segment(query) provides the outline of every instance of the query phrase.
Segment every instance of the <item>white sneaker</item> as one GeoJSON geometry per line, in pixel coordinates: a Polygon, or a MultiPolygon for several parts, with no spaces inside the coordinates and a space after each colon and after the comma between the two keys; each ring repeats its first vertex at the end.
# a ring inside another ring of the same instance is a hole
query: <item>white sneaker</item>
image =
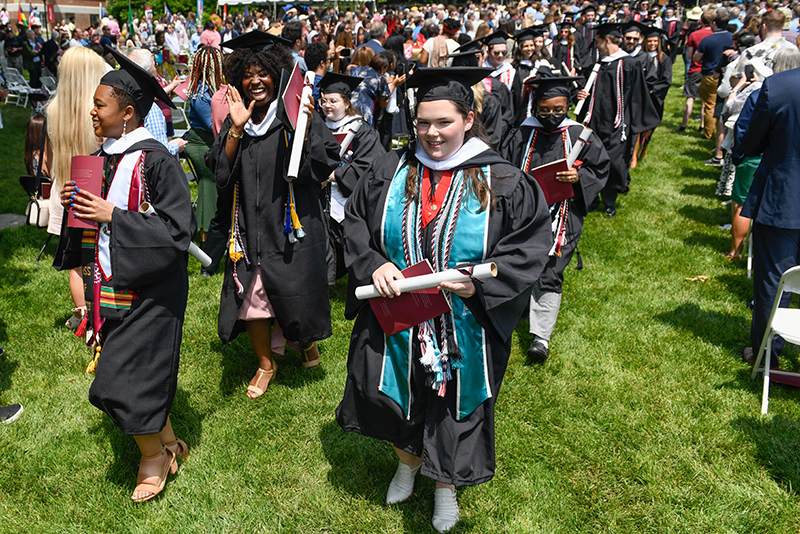
{"type": "Polygon", "coordinates": [[[436,531],[442,533],[451,530],[456,524],[460,517],[457,501],[457,492],[448,488],[439,488],[435,490],[434,499],[434,509],[432,521],[432,525],[436,531]]]}
{"type": "Polygon", "coordinates": [[[422,462],[413,468],[400,461],[398,467],[388,489],[386,499],[386,503],[390,505],[403,502],[410,498],[413,493],[415,477],[421,468],[422,462]]]}

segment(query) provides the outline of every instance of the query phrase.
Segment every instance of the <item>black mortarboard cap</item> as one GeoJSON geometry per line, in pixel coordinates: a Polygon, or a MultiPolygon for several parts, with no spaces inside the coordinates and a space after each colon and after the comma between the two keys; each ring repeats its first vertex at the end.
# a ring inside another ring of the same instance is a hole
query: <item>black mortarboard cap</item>
{"type": "Polygon", "coordinates": [[[345,75],[333,72],[327,72],[319,83],[320,92],[325,94],[336,93],[349,97],[354,90],[363,82],[363,78],[350,76],[345,75]]]}
{"type": "Polygon", "coordinates": [[[667,32],[657,27],[653,26],[647,26],[644,30],[643,34],[645,38],[656,37],[666,36],[667,32]]]}
{"type": "Polygon", "coordinates": [[[505,44],[510,37],[508,34],[501,30],[498,30],[493,33],[480,39],[485,45],[490,46],[501,44],[505,44]]]}
{"type": "Polygon", "coordinates": [[[530,27],[521,30],[514,34],[514,38],[517,42],[517,43],[521,44],[525,41],[534,39],[538,37],[543,37],[543,31],[530,27]]]}
{"type": "Polygon", "coordinates": [[[597,13],[597,7],[593,5],[589,5],[589,6],[583,8],[580,12],[581,15],[585,15],[588,12],[593,12],[597,13]]]}
{"type": "Polygon", "coordinates": [[[673,9],[671,10],[676,11],[678,10],[678,6],[672,3],[669,3],[665,5],[663,9],[665,10],[668,9],[673,9]]]}
{"type": "Polygon", "coordinates": [[[455,52],[445,57],[453,59],[452,67],[465,66],[474,67],[478,67],[477,53],[481,52],[482,44],[481,39],[476,39],[463,44],[457,48],[455,52]]]}
{"type": "Polygon", "coordinates": [[[620,25],[615,23],[605,23],[600,25],[596,29],[596,35],[602,38],[608,36],[612,36],[621,37],[620,25]]]}
{"type": "Polygon", "coordinates": [[[623,34],[633,31],[636,31],[644,35],[649,28],[647,25],[640,22],[634,21],[630,21],[620,25],[620,32],[623,34]]]}
{"type": "Polygon", "coordinates": [[[565,20],[557,25],[559,29],[561,29],[566,28],[564,27],[571,28],[575,26],[575,25],[573,21],[567,21],[565,20]]]}
{"type": "Polygon", "coordinates": [[[491,68],[469,67],[452,67],[448,68],[419,68],[406,80],[407,88],[417,88],[417,102],[444,100],[464,102],[473,107],[474,97],[471,87],[490,75],[495,70],[491,68]]]}
{"type": "Polygon", "coordinates": [[[244,33],[239,36],[224,43],[224,47],[232,49],[248,48],[255,52],[260,52],[268,50],[277,44],[282,44],[290,48],[292,43],[287,39],[258,30],[255,30],[250,32],[244,33]]]}
{"type": "Polygon", "coordinates": [[[121,53],[105,45],[105,53],[111,53],[119,64],[120,69],[106,73],[100,80],[100,85],[106,85],[118,88],[131,96],[135,101],[142,120],[147,116],[156,98],[162,101],[174,109],[176,107],[154,76],[140,67],[121,53]]]}
{"type": "Polygon", "coordinates": [[[571,86],[572,82],[584,79],[581,77],[576,77],[555,75],[548,65],[541,65],[537,71],[535,78],[525,80],[525,84],[535,86],[534,99],[537,100],[553,98],[563,96],[569,100],[572,96],[573,90],[571,86]]]}

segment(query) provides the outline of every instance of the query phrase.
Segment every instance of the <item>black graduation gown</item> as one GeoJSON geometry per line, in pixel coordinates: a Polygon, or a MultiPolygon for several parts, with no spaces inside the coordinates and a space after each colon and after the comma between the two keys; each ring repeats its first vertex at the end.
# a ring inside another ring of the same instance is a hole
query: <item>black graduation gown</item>
{"type": "MultiPolygon", "coordinates": [[[[591,100],[592,94],[596,93],[593,113],[588,125],[600,139],[606,148],[611,161],[611,167],[606,187],[621,192],[628,191],[629,171],[632,154],[632,147],[636,134],[655,128],[660,124],[660,119],[650,95],[641,61],[626,54],[624,57],[602,63],[597,78],[588,98],[591,100]],[[623,86],[621,90],[624,105],[622,110],[624,128],[614,126],[617,109],[617,84],[616,79],[618,64],[622,61],[623,86]]],[[[587,101],[577,122],[583,122],[591,104],[587,101]]]]}
{"type": "Polygon", "coordinates": [[[662,55],[662,60],[657,63],[656,70],[656,76],[657,80],[651,93],[659,118],[663,117],[665,102],[667,94],[672,82],[672,71],[673,61],[666,53],[662,55]]]}
{"type": "MultiPolygon", "coordinates": [[[[129,313],[120,320],[106,319],[101,331],[102,350],[89,393],[89,402],[109,415],[126,435],[141,435],[159,433],[166,423],[176,392],[182,329],[188,294],[187,251],[196,228],[189,189],[184,173],[176,159],[164,151],[164,146],[152,139],[133,144],[127,151],[146,150],[144,172],[151,203],[158,216],[151,217],[135,212],[114,208],[111,225],[110,248],[113,288],[118,289],[134,289],[137,293],[129,313]]],[[[55,259],[62,269],[76,267],[67,258],[77,259],[80,255],[82,232],[70,232],[65,223],[62,228],[63,254],[55,259]]]]}
{"type": "Polygon", "coordinates": [[[225,145],[231,120],[229,115],[222,126],[212,149],[207,155],[207,162],[214,173],[221,193],[229,193],[238,182],[241,202],[237,220],[249,263],[241,258],[236,265],[236,274],[245,291],[239,293],[234,277],[234,265],[228,255],[221,297],[218,324],[218,335],[225,345],[245,329],[243,322],[236,319],[255,274],[255,269],[260,267],[265,290],[286,339],[302,346],[328,337],[332,334],[326,268],[327,233],[321,201],[321,186],[339,162],[339,146],[320,116],[315,113],[312,117],[298,178],[294,182],[296,209],[306,236],[292,245],[284,232],[288,186],[286,179],[291,140],[285,136],[286,128],[277,118],[264,136],[254,138],[246,133],[240,141],[234,166],[229,166],[225,145]]]}
{"type": "MultiPolygon", "coordinates": [[[[345,198],[349,197],[359,181],[367,172],[372,163],[386,154],[378,132],[365,121],[360,119],[362,123],[350,146],[351,155],[344,158],[349,162],[338,167],[334,172],[335,179],[339,190],[345,198]]],[[[328,225],[329,245],[327,253],[328,275],[328,284],[333,285],[347,273],[344,263],[344,234],[342,225],[331,217],[327,221],[328,225]]]]}
{"type": "Polygon", "coordinates": [[[520,112],[522,104],[524,88],[524,80],[529,77],[532,71],[532,66],[527,63],[521,63],[516,68],[515,76],[512,82],[511,92],[512,96],[513,110],[515,117],[522,117],[519,121],[520,123],[524,118],[520,112]]]}
{"type": "MultiPolygon", "coordinates": [[[[562,45],[560,41],[553,41],[553,52],[551,61],[557,69],[563,69],[562,63],[572,68],[575,68],[577,72],[581,72],[583,61],[582,51],[576,39],[576,41],[573,46],[562,45]]],[[[563,74],[568,76],[570,74],[563,74]]]]}
{"type": "Polygon", "coordinates": [[[640,50],[635,56],[631,56],[633,60],[639,62],[644,72],[645,78],[645,82],[650,92],[654,91],[658,78],[657,69],[653,58],[647,53],[640,50]]]}
{"type": "MultiPolygon", "coordinates": [[[[490,480],[494,473],[494,407],[510,353],[511,334],[527,303],[532,286],[544,267],[551,242],[549,216],[541,190],[529,182],[520,171],[491,151],[487,151],[467,162],[465,166],[490,164],[496,204],[489,218],[486,261],[494,261],[498,267],[498,277],[477,285],[477,294],[464,301],[487,335],[487,368],[492,395],[467,417],[455,421],[456,377],[449,383],[445,397],[439,397],[425,383],[426,375],[419,362],[419,343],[415,340],[412,353],[411,414],[408,420],[399,405],[379,391],[384,349],[384,335],[368,302],[355,300],[354,287],[370,283],[373,271],[388,261],[381,248],[381,223],[388,190],[400,158],[399,150],[378,161],[358,186],[348,202],[345,229],[347,239],[346,258],[350,274],[346,318],[355,318],[348,359],[348,374],[343,399],[336,411],[337,420],[343,429],[390,442],[415,456],[424,453],[422,475],[459,486],[479,484],[490,480]]],[[[426,230],[425,241],[430,239],[431,223],[426,230]]]]}
{"type": "MultiPolygon", "coordinates": [[[[539,280],[540,287],[546,291],[560,292],[563,281],[563,273],[577,247],[582,232],[583,220],[590,210],[590,205],[605,185],[609,174],[610,162],[607,151],[598,137],[592,132],[587,144],[582,148],[578,158],[582,163],[578,169],[579,181],[573,185],[574,197],[568,200],[568,211],[565,240],[561,250],[561,256],[551,256],[546,267],[539,280]]],[[[539,129],[530,163],[530,169],[564,158],[564,144],[561,131],[548,134],[539,129]]],[[[526,146],[534,127],[525,125],[513,132],[504,145],[503,156],[521,169],[527,155],[526,146]]],[[[581,133],[583,128],[579,125],[570,125],[567,130],[573,146],[581,133]]],[[[551,220],[557,216],[557,209],[551,213],[551,220]]]]}
{"type": "Polygon", "coordinates": [[[500,146],[503,136],[513,127],[514,117],[514,108],[511,93],[505,84],[497,78],[490,77],[491,83],[491,90],[487,92],[484,84],[484,97],[482,111],[479,116],[489,137],[489,144],[495,149],[500,146]]]}
{"type": "Polygon", "coordinates": [[[575,27],[573,35],[576,37],[576,47],[580,47],[580,56],[582,59],[580,75],[587,77],[594,65],[598,60],[598,56],[595,43],[595,37],[597,33],[597,24],[583,24],[575,27]]]}

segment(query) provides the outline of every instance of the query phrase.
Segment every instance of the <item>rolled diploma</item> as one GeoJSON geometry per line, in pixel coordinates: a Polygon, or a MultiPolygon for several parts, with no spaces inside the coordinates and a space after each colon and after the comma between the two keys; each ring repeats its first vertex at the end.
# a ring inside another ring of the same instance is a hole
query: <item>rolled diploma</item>
{"type": "Polygon", "coordinates": [[[588,142],[588,138],[589,138],[591,134],[591,130],[585,126],[583,126],[583,130],[581,132],[578,139],[571,149],[566,159],[566,163],[570,169],[573,166],[584,145],[588,142]]]}
{"type": "MultiPolygon", "coordinates": [[[[405,279],[395,280],[395,283],[402,293],[437,287],[443,282],[462,282],[469,281],[470,277],[459,272],[458,268],[445,270],[446,271],[418,276],[405,279]]],[[[497,275],[497,268],[495,263],[485,263],[473,266],[472,277],[479,280],[496,277],[497,275]]],[[[382,296],[375,287],[374,285],[364,285],[356,288],[355,294],[358,300],[365,300],[382,296]]]]}
{"type": "MultiPolygon", "coordinates": [[[[594,66],[585,86],[583,88],[587,93],[590,92],[597,77],[597,74],[602,64],[598,62],[594,66]]],[[[588,97],[585,99],[580,101],[575,109],[575,113],[576,117],[580,115],[584,104],[589,98],[588,97]]]]}
{"type": "Polygon", "coordinates": [[[352,142],[359,130],[363,123],[364,122],[359,122],[353,126],[353,127],[346,135],[340,147],[340,157],[344,156],[348,148],[352,142]]]}
{"type": "Polygon", "coordinates": [[[295,133],[292,140],[292,145],[287,176],[290,181],[296,179],[299,173],[300,163],[304,142],[305,134],[308,124],[309,117],[304,110],[305,105],[312,93],[315,73],[312,71],[307,71],[305,77],[305,83],[302,91],[300,107],[296,123],[295,133]]]}
{"type": "MultiPolygon", "coordinates": [[[[207,267],[211,265],[212,259],[193,242],[191,242],[187,252],[202,264],[202,266],[207,267]]],[[[147,202],[142,202],[139,209],[140,213],[150,217],[156,216],[157,214],[153,207],[147,202]]]]}

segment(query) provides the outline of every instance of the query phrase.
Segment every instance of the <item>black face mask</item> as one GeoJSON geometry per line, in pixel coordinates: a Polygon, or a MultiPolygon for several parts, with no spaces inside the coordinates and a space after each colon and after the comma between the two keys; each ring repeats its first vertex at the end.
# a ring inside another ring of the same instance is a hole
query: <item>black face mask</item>
{"type": "Polygon", "coordinates": [[[536,117],[542,125],[545,132],[551,132],[558,128],[558,127],[564,120],[568,115],[565,113],[555,113],[542,115],[537,112],[536,117]]]}

